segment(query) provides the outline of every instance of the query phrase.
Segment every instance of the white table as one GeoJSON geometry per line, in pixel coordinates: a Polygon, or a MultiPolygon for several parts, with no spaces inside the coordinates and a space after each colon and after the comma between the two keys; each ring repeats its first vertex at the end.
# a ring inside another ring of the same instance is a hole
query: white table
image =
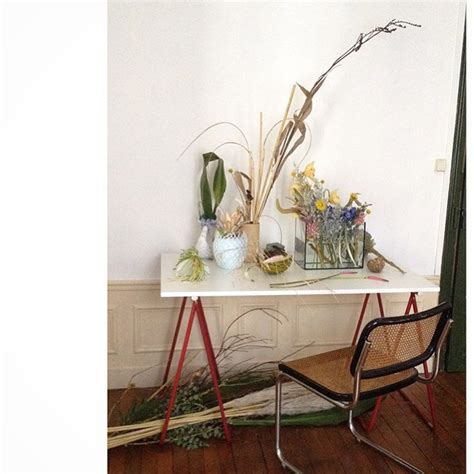
{"type": "MultiPolygon", "coordinates": [[[[282,288],[270,288],[270,283],[274,283],[324,277],[337,273],[342,270],[304,270],[294,263],[283,275],[269,275],[265,274],[257,268],[250,269],[246,276],[246,271],[250,265],[246,264],[241,268],[231,272],[221,269],[212,261],[207,261],[211,273],[204,282],[183,282],[176,279],[173,269],[178,259],[179,254],[175,254],[162,254],[161,259],[161,297],[206,297],[249,296],[276,296],[350,294],[404,293],[439,292],[439,287],[419,275],[409,272],[403,275],[398,271],[387,265],[380,276],[389,280],[389,283],[365,279],[336,279],[328,280],[308,286],[294,289],[282,288]]],[[[355,276],[376,276],[365,268],[358,270],[350,270],[358,272],[355,276]]]]}
{"type": "MultiPolygon", "coordinates": [[[[161,297],[181,297],[182,301],[165,373],[163,383],[167,380],[188,296],[193,301],[168,408],[161,436],[161,443],[165,440],[168,425],[177,391],[194,318],[198,318],[215,390],[227,440],[230,441],[230,432],[228,428],[218,384],[219,374],[200,297],[276,296],[332,295],[357,294],[365,295],[353,339],[355,344],[371,293],[376,295],[381,316],[384,316],[382,294],[391,293],[409,293],[405,315],[410,314],[411,310],[418,312],[416,297],[417,293],[439,292],[439,286],[418,275],[411,272],[404,274],[386,264],[382,274],[378,275],[370,272],[366,269],[352,270],[353,275],[345,275],[296,288],[272,288],[269,284],[327,277],[343,270],[304,270],[294,263],[283,275],[268,275],[246,263],[242,268],[230,272],[220,268],[212,261],[207,261],[210,271],[209,276],[202,282],[184,282],[177,279],[173,271],[179,256],[178,252],[161,255],[161,297]],[[381,276],[389,282],[377,281],[366,277],[381,276]]],[[[427,390],[431,413],[431,422],[424,416],[404,393],[400,392],[411,404],[430,427],[434,428],[434,402],[431,385],[427,385],[427,390]]],[[[375,425],[382,400],[379,396],[366,430],[370,431],[375,425]]],[[[425,363],[424,367],[425,375],[429,372],[425,363]]]]}

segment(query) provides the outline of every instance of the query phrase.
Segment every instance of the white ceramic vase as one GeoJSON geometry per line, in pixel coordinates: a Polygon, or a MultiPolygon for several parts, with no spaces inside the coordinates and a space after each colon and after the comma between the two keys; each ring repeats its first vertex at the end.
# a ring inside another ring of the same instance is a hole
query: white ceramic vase
{"type": "Polygon", "coordinates": [[[245,259],[247,248],[247,237],[245,232],[238,236],[232,235],[226,235],[224,236],[216,233],[213,245],[213,253],[216,264],[221,268],[228,270],[233,270],[241,267],[245,259]]]}
{"type": "Polygon", "coordinates": [[[201,232],[195,246],[199,256],[204,259],[213,260],[213,243],[216,227],[216,220],[204,219],[200,219],[201,227],[201,232]]]}

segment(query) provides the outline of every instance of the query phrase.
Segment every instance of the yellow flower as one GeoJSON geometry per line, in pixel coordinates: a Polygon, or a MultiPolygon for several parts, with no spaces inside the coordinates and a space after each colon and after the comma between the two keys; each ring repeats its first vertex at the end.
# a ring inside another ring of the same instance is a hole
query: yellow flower
{"type": "Polygon", "coordinates": [[[336,205],[340,204],[340,197],[337,193],[337,190],[334,190],[330,192],[329,200],[328,198],[329,203],[336,205]]]}
{"type": "Polygon", "coordinates": [[[365,213],[366,211],[366,214],[370,214],[372,211],[370,209],[366,209],[365,213]]]}
{"type": "Polygon", "coordinates": [[[291,174],[292,177],[295,177],[297,173],[296,171],[292,171],[291,174]]]}
{"type": "Polygon", "coordinates": [[[357,200],[360,193],[351,193],[350,198],[353,201],[357,200]]]}
{"type": "Polygon", "coordinates": [[[316,209],[322,212],[325,211],[325,210],[327,206],[325,201],[321,198],[317,200],[315,204],[316,209]]]}
{"type": "Polygon", "coordinates": [[[307,164],[303,173],[305,177],[307,177],[313,179],[315,175],[315,167],[314,162],[310,162],[312,163],[307,164]]]}

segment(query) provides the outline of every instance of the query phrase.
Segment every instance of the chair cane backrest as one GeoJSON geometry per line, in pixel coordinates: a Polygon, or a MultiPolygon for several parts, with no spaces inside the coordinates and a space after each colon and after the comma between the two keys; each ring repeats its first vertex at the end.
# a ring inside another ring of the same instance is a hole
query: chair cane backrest
{"type": "Polygon", "coordinates": [[[383,376],[396,373],[419,365],[428,360],[436,352],[445,327],[450,324],[452,309],[451,305],[446,302],[434,308],[407,316],[380,318],[370,321],[364,328],[359,339],[350,367],[352,375],[354,375],[365,344],[370,343],[366,358],[362,365],[361,379],[383,376]]]}

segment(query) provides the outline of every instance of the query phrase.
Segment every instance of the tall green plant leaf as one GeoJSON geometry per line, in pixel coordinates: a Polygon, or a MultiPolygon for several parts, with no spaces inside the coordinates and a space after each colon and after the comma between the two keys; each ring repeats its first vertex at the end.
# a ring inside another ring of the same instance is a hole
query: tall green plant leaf
{"type": "Polygon", "coordinates": [[[206,168],[208,164],[213,161],[220,160],[220,159],[214,152],[211,152],[203,154],[203,157],[205,166],[206,168]]]}
{"type": "Polygon", "coordinates": [[[210,187],[207,175],[207,168],[208,160],[206,163],[206,159],[203,155],[204,160],[204,164],[200,181],[200,186],[201,202],[203,213],[201,218],[208,219],[215,219],[215,216],[213,212],[212,199],[210,187]]]}
{"type": "Polygon", "coordinates": [[[200,217],[207,219],[216,219],[216,214],[215,213],[222,200],[226,187],[226,180],[223,160],[214,153],[211,152],[203,154],[203,160],[204,164],[200,182],[201,200],[203,211],[203,215],[200,217]],[[213,183],[213,189],[212,189],[214,196],[212,196],[208,176],[208,166],[212,161],[217,161],[217,166],[214,174],[213,183]]]}
{"type": "Polygon", "coordinates": [[[226,188],[226,180],[223,160],[220,158],[218,158],[216,171],[215,172],[213,183],[214,205],[213,213],[215,213],[223,198],[226,188]]]}

